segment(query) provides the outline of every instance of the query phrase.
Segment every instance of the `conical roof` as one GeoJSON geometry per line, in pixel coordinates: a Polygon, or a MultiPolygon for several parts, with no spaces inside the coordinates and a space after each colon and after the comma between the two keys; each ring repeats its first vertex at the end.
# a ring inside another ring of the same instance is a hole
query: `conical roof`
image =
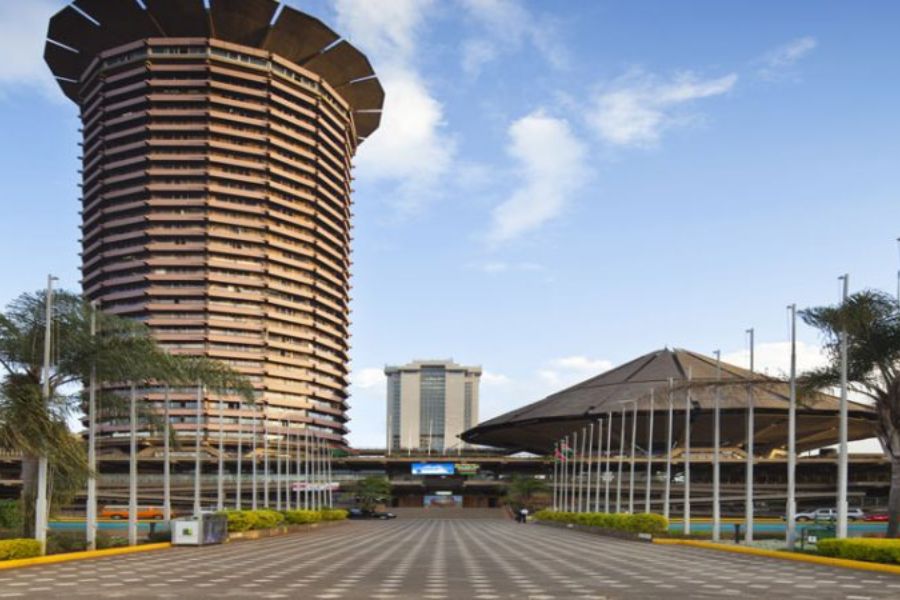
{"type": "MultiPolygon", "coordinates": [[[[723,444],[739,445],[743,434],[741,415],[745,415],[751,389],[756,413],[762,422],[757,424],[756,442],[767,449],[782,445],[779,425],[786,417],[789,398],[789,385],[782,380],[722,362],[720,380],[715,359],[686,350],[666,348],[652,352],[533,403],[486,421],[461,435],[467,442],[546,452],[559,437],[609,414],[633,409],[635,402],[641,416],[645,419],[653,402],[654,413],[666,413],[670,395],[676,412],[682,411],[690,393],[693,422],[699,422],[692,434],[692,442],[704,444],[709,436],[706,417],[714,406],[717,389],[723,416],[723,431],[732,435],[723,439],[723,444]]],[[[798,398],[798,432],[807,440],[804,449],[826,445],[825,441],[834,438],[833,426],[839,407],[839,399],[828,394],[816,393],[798,398]],[[828,417],[825,420],[809,418],[813,416],[828,417]]],[[[870,407],[851,402],[851,440],[871,437],[874,413],[870,407]]],[[[663,427],[653,433],[655,438],[664,434],[663,427]]],[[[639,423],[640,428],[648,427],[646,423],[639,423]]]]}

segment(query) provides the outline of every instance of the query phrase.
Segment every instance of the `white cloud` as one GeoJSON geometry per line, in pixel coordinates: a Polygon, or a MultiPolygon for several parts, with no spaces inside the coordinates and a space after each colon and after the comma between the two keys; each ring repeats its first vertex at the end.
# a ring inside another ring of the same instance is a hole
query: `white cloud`
{"type": "Polygon", "coordinates": [[[542,111],[536,111],[514,122],[509,129],[510,143],[506,151],[517,161],[521,185],[493,211],[493,225],[488,237],[493,244],[506,241],[538,228],[544,223],[560,214],[572,195],[583,185],[588,173],[586,162],[587,148],[574,134],[566,120],[549,116],[542,111]]]}
{"type": "Polygon", "coordinates": [[[546,367],[537,370],[537,378],[546,384],[562,388],[574,384],[607,371],[613,367],[612,361],[604,359],[596,359],[579,355],[570,356],[554,359],[548,362],[546,367]]]}
{"type": "Polygon", "coordinates": [[[353,371],[351,375],[351,385],[357,388],[362,389],[384,388],[385,382],[385,376],[382,368],[364,368],[357,371],[353,371]]]}
{"type": "Polygon", "coordinates": [[[805,36],[790,41],[767,52],[759,61],[762,65],[758,72],[763,79],[779,79],[796,63],[814,50],[817,46],[817,40],[810,36],[805,36]]]}
{"type": "Polygon", "coordinates": [[[26,2],[0,2],[0,55],[3,59],[0,63],[0,93],[6,93],[26,87],[44,92],[49,98],[64,100],[64,97],[43,58],[44,48],[49,18],[62,7],[62,2],[51,0],[30,0],[26,2]]]}
{"type": "Polygon", "coordinates": [[[483,371],[481,377],[482,384],[489,386],[504,386],[511,383],[511,379],[503,374],[487,371],[483,371]]]}
{"type": "MultiPolygon", "coordinates": [[[[788,375],[790,370],[790,342],[771,342],[769,343],[756,343],[754,350],[754,370],[776,377],[784,377],[788,375]]],[[[828,364],[828,359],[821,347],[797,341],[797,374],[828,364]]],[[[744,368],[749,368],[749,349],[742,350],[723,354],[722,361],[744,368]]]]}
{"type": "Polygon", "coordinates": [[[388,182],[397,187],[391,195],[393,207],[402,214],[414,213],[433,198],[442,186],[438,183],[448,172],[455,156],[455,138],[448,132],[443,105],[431,92],[418,71],[415,60],[427,16],[435,3],[430,0],[380,0],[376,2],[362,2],[354,0],[335,0],[339,30],[370,57],[386,94],[382,121],[378,130],[361,146],[356,162],[361,177],[388,182]]]}
{"type": "Polygon", "coordinates": [[[488,262],[471,264],[470,267],[488,274],[492,274],[514,272],[536,272],[545,270],[543,265],[537,263],[525,261],[512,263],[500,261],[490,261],[488,262]]]}
{"type": "Polygon", "coordinates": [[[693,120],[692,116],[683,112],[683,107],[694,101],[724,94],[732,90],[739,77],[734,73],[711,79],[703,79],[689,71],[678,74],[667,81],[635,69],[602,88],[594,97],[587,114],[588,122],[600,139],[609,144],[619,146],[651,147],[657,145],[663,132],[668,129],[689,123],[693,120]]]}
{"type": "Polygon", "coordinates": [[[525,43],[535,48],[542,57],[555,67],[562,68],[567,62],[567,53],[563,45],[557,40],[554,24],[548,19],[531,13],[518,0],[460,0],[466,14],[483,30],[478,36],[465,40],[462,45],[462,65],[464,72],[471,76],[477,76],[485,65],[499,58],[502,54],[520,49],[525,43]]]}

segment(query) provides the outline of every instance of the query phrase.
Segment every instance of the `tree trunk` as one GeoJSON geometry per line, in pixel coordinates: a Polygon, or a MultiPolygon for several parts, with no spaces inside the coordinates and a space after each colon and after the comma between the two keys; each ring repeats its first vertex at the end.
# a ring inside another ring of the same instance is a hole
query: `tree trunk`
{"type": "Polygon", "coordinates": [[[23,521],[22,530],[22,536],[26,538],[33,538],[35,534],[35,507],[38,467],[38,461],[37,457],[27,456],[23,456],[21,464],[21,476],[22,480],[21,501],[21,506],[23,521]]]}
{"type": "Polygon", "coordinates": [[[891,482],[889,496],[888,507],[889,519],[886,537],[891,538],[895,538],[900,537],[900,455],[894,453],[891,457],[891,482]]]}

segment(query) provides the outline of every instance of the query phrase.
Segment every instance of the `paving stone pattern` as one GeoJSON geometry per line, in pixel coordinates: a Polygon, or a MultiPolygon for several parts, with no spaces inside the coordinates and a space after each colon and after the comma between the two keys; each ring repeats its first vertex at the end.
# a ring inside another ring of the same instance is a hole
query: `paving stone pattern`
{"type": "Polygon", "coordinates": [[[207,598],[426,599],[639,599],[752,598],[801,600],[890,598],[900,600],[900,577],[676,546],[662,546],[609,539],[583,533],[498,520],[398,520],[387,522],[357,522],[305,534],[201,548],[185,548],[0,572],[0,598],[52,598],[203,599],[207,598]]]}

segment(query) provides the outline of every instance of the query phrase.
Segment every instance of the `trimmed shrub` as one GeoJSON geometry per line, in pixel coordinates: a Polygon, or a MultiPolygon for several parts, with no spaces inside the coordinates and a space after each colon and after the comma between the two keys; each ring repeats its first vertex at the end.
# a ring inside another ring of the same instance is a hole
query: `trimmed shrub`
{"type": "Polygon", "coordinates": [[[247,511],[255,515],[255,520],[253,529],[268,529],[276,527],[284,523],[285,519],[282,513],[273,510],[261,509],[263,510],[251,511],[247,511]]]}
{"type": "Polygon", "coordinates": [[[286,523],[293,525],[309,524],[318,522],[322,520],[322,516],[318,511],[308,510],[292,510],[283,512],[286,523]]]}
{"type": "Polygon", "coordinates": [[[37,540],[29,539],[10,539],[8,540],[0,540],[0,561],[29,558],[39,556],[41,548],[40,544],[37,540]]]}
{"type": "Polygon", "coordinates": [[[533,517],[538,520],[583,525],[638,533],[661,534],[666,532],[668,528],[668,521],[660,515],[647,513],[631,514],[597,513],[576,513],[560,511],[554,511],[546,509],[537,512],[533,517]]]}
{"type": "Polygon", "coordinates": [[[263,510],[230,510],[221,512],[226,516],[228,522],[228,532],[240,532],[252,530],[270,529],[279,526],[285,521],[285,517],[279,511],[261,509],[263,510]]]}
{"type": "Polygon", "coordinates": [[[323,509],[319,511],[322,521],[334,521],[343,520],[347,519],[348,515],[348,511],[341,509],[323,509]]]}
{"type": "Polygon", "coordinates": [[[85,534],[83,531],[48,531],[47,537],[46,554],[50,555],[84,551],[87,546],[85,534]]]}
{"type": "Polygon", "coordinates": [[[23,518],[19,501],[15,500],[0,500],[0,529],[18,530],[23,525],[23,518]]]}
{"type": "Polygon", "coordinates": [[[817,542],[816,549],[820,555],[838,558],[892,564],[900,564],[900,539],[850,538],[848,539],[824,539],[817,542]]]}

